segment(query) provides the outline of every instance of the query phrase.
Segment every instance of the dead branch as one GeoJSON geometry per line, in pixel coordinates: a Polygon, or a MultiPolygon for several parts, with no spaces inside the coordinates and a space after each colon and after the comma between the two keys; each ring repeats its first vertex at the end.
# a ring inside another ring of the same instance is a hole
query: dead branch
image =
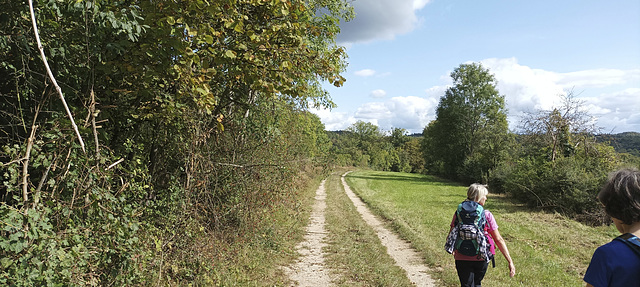
{"type": "Polygon", "coordinates": [[[28,167],[30,155],[31,150],[34,142],[35,136],[35,132],[37,128],[37,126],[33,125],[32,127],[30,136],[28,140],[27,147],[25,154],[23,166],[23,176],[22,180],[23,190],[22,189],[23,200],[25,204],[28,200],[28,167]]]}
{"type": "Polygon", "coordinates": [[[13,160],[11,161],[6,163],[2,163],[0,164],[4,167],[5,166],[7,166],[11,164],[20,162],[26,159],[23,157],[15,160],[13,160]]]}
{"type": "Polygon", "coordinates": [[[57,156],[49,165],[46,170],[41,179],[35,191],[34,195],[34,199],[33,208],[37,208],[36,207],[39,202],[41,190],[48,176],[48,174],[52,166],[56,163],[57,156]]]}
{"type": "Polygon", "coordinates": [[[112,168],[120,163],[124,161],[124,158],[122,158],[120,159],[109,166],[104,170],[108,170],[112,168]]]}
{"type": "Polygon", "coordinates": [[[48,75],[54,86],[61,100],[69,118],[80,143],[83,152],[86,152],[84,143],[77,126],[69,109],[61,89],[56,80],[48,64],[44,50],[42,45],[40,39],[36,22],[35,13],[33,7],[33,0],[28,0],[29,5],[32,23],[37,44],[39,50],[46,70],[48,75]]]}
{"type": "Polygon", "coordinates": [[[100,154],[98,135],[97,131],[96,120],[97,115],[100,111],[96,112],[95,105],[96,107],[95,94],[93,88],[92,88],[90,93],[91,97],[90,111],[92,128],[94,136],[95,146],[96,157],[99,158],[100,154]]]}

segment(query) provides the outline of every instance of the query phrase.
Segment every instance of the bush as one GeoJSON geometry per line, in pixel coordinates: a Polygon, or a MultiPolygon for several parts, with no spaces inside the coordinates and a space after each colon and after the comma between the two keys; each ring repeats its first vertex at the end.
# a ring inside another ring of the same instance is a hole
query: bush
{"type": "Polygon", "coordinates": [[[607,177],[608,173],[614,169],[612,163],[602,164],[602,160],[593,158],[575,157],[562,157],[553,162],[540,157],[525,157],[518,160],[514,163],[504,163],[492,171],[489,182],[492,191],[509,193],[516,199],[530,206],[558,212],[579,218],[583,221],[592,222],[604,222],[596,196],[607,177]]]}

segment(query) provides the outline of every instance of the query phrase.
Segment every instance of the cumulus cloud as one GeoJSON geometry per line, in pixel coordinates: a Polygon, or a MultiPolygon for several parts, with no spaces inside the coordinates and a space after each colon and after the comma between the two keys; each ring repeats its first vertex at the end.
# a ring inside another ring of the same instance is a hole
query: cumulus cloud
{"type": "Polygon", "coordinates": [[[377,40],[386,40],[393,39],[396,35],[406,33],[414,29],[419,22],[418,18],[414,12],[423,8],[429,1],[425,0],[357,0],[352,2],[356,15],[354,20],[341,24],[341,31],[337,38],[339,44],[345,44],[361,42],[369,42],[377,40]]]}
{"type": "Polygon", "coordinates": [[[332,111],[328,109],[318,109],[310,108],[309,111],[317,115],[325,126],[325,130],[332,131],[343,130],[357,121],[354,117],[346,113],[342,112],[338,112],[332,111]]]}
{"type": "MultiPolygon", "coordinates": [[[[584,108],[597,119],[596,125],[603,128],[603,132],[611,132],[636,131],[640,130],[640,88],[636,85],[640,79],[640,70],[595,69],[562,73],[543,70],[519,64],[516,58],[508,58],[500,59],[493,58],[479,61],[495,75],[499,92],[505,96],[510,126],[515,131],[524,113],[551,109],[562,105],[562,95],[571,90],[578,91],[577,99],[584,101],[584,108]]],[[[441,98],[452,83],[448,72],[441,77],[442,84],[426,88],[423,97],[394,97],[390,99],[362,104],[353,114],[331,112],[325,111],[325,114],[318,114],[329,130],[342,130],[360,120],[378,125],[382,130],[389,130],[394,127],[407,129],[411,133],[420,133],[431,120],[435,119],[435,110],[441,98]]],[[[382,95],[384,91],[380,90],[371,94],[382,95]]]]}
{"type": "Polygon", "coordinates": [[[546,110],[560,105],[560,95],[566,93],[562,85],[558,84],[559,75],[555,73],[520,65],[515,58],[501,59],[492,58],[481,61],[482,65],[490,70],[498,82],[497,87],[500,93],[505,96],[508,108],[513,113],[519,114],[522,112],[528,112],[541,109],[546,110]]]}
{"type": "Polygon", "coordinates": [[[375,124],[384,130],[389,130],[394,127],[403,128],[412,133],[421,133],[423,129],[435,116],[433,112],[438,103],[436,99],[432,98],[425,98],[410,96],[408,97],[394,97],[385,102],[378,102],[366,103],[359,107],[355,114],[355,119],[375,124]]]}
{"type": "Polygon", "coordinates": [[[589,70],[566,73],[558,75],[558,83],[564,87],[569,89],[576,86],[583,87],[595,87],[597,88],[609,86],[626,84],[635,81],[640,81],[640,69],[636,69],[627,71],[615,69],[592,69],[594,70],[589,70]]]}
{"type": "MultiPolygon", "coordinates": [[[[493,73],[498,83],[497,88],[505,97],[509,113],[509,121],[512,128],[516,126],[524,113],[539,110],[548,110],[561,105],[561,96],[571,90],[594,90],[598,88],[627,84],[640,79],[640,70],[595,69],[564,73],[560,73],[536,69],[518,64],[516,58],[500,59],[491,58],[480,62],[493,73]]],[[[622,130],[627,130],[634,124],[639,124],[636,119],[640,116],[640,90],[634,88],[615,93],[603,94],[596,97],[581,97],[589,113],[598,118],[598,126],[610,127],[615,126],[622,126],[622,130]]]]}
{"type": "Polygon", "coordinates": [[[354,73],[356,76],[367,77],[372,76],[376,73],[375,70],[369,69],[365,69],[354,72],[354,73]]]}
{"type": "Polygon", "coordinates": [[[387,95],[386,91],[379,89],[371,91],[370,96],[374,98],[382,98],[386,96],[387,95]]]}
{"type": "Polygon", "coordinates": [[[590,113],[598,119],[599,126],[605,127],[609,129],[602,132],[611,132],[613,133],[632,130],[636,131],[640,130],[640,88],[629,88],[618,92],[602,94],[596,97],[586,97],[581,99],[585,102],[586,108],[590,113]]]}

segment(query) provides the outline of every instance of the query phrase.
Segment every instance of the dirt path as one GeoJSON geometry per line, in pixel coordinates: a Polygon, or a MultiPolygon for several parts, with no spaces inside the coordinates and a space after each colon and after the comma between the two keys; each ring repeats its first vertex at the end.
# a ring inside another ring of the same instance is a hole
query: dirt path
{"type": "Polygon", "coordinates": [[[324,241],[326,236],[324,211],[326,207],[326,193],[324,185],[326,180],[323,180],[316,192],[315,201],[313,206],[309,224],[306,229],[306,233],[304,237],[304,241],[297,245],[296,249],[301,256],[301,259],[295,265],[285,268],[285,272],[289,275],[290,279],[296,283],[294,286],[329,286],[331,281],[328,273],[324,267],[324,256],[321,249],[327,244],[324,241]]]}
{"type": "Polygon", "coordinates": [[[421,263],[422,259],[418,252],[412,248],[409,243],[399,238],[396,234],[385,228],[381,221],[371,213],[364,203],[351,191],[344,178],[347,173],[341,176],[342,183],[347,194],[356,207],[357,210],[363,218],[376,232],[382,243],[387,249],[387,253],[395,260],[397,265],[406,271],[409,280],[417,286],[435,286],[435,281],[429,276],[428,272],[429,268],[425,265],[421,263]]]}
{"type": "MultiPolygon", "coordinates": [[[[316,192],[315,202],[312,209],[311,219],[306,231],[305,239],[296,247],[301,256],[300,261],[291,267],[286,267],[285,271],[289,276],[296,286],[331,286],[331,280],[328,270],[325,269],[322,248],[327,245],[324,241],[326,236],[324,211],[326,207],[326,193],[323,181],[316,192]]],[[[412,249],[408,243],[383,226],[382,222],[373,215],[362,201],[351,191],[344,178],[347,172],[340,178],[347,194],[364,220],[374,229],[383,244],[387,249],[387,253],[396,261],[396,265],[405,270],[410,281],[417,286],[435,286],[435,282],[427,273],[429,268],[421,263],[422,259],[416,250],[412,249]]]]}

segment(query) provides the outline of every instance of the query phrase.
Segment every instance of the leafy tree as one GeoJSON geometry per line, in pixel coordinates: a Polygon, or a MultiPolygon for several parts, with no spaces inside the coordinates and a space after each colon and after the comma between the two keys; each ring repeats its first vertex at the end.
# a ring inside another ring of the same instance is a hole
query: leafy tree
{"type": "Polygon", "coordinates": [[[390,141],[395,148],[399,148],[401,147],[410,140],[409,136],[407,136],[407,132],[405,129],[401,128],[392,128],[391,133],[389,137],[390,141]]]}
{"type": "Polygon", "coordinates": [[[357,147],[361,149],[365,154],[371,151],[377,142],[383,138],[383,132],[379,128],[379,127],[371,123],[362,121],[358,121],[346,129],[355,140],[357,147]]]}
{"type": "Polygon", "coordinates": [[[481,181],[500,160],[503,151],[506,147],[508,130],[504,97],[498,93],[494,76],[479,63],[461,64],[451,74],[454,85],[448,89],[440,100],[436,113],[436,121],[432,122],[424,131],[423,147],[428,155],[425,159],[432,172],[439,173],[447,177],[459,179],[466,181],[481,181]]]}
{"type": "Polygon", "coordinates": [[[400,166],[398,171],[416,173],[423,173],[425,166],[425,161],[420,145],[420,140],[416,138],[410,138],[398,151],[400,166]]]}
{"type": "Polygon", "coordinates": [[[334,43],[341,19],[349,19],[352,14],[347,1],[254,1],[59,1],[39,0],[35,2],[35,16],[45,53],[88,148],[86,154],[80,150],[72,126],[47,77],[40,58],[26,1],[0,1],[0,79],[0,172],[5,176],[0,189],[0,216],[3,223],[0,240],[0,284],[13,285],[138,285],[157,277],[155,266],[171,266],[158,260],[173,260],[175,277],[206,271],[207,254],[187,256],[171,248],[174,243],[186,251],[195,248],[190,234],[221,230],[257,220],[265,210],[258,202],[279,202],[278,183],[288,182],[308,159],[323,156],[323,129],[317,119],[302,111],[310,104],[332,106],[331,100],[320,84],[327,81],[339,87],[344,82],[345,50],[334,43]]]}

